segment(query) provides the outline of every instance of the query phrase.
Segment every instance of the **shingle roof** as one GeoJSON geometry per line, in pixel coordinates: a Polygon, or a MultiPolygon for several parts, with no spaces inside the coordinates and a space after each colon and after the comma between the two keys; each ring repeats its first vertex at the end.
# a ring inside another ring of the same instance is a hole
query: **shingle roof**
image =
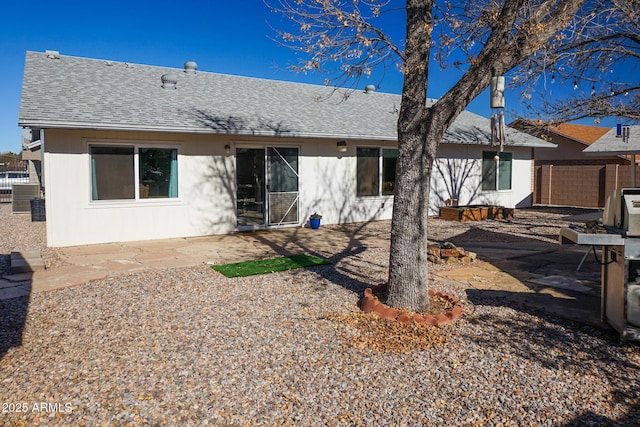
{"type": "Polygon", "coordinates": [[[583,153],[589,155],[612,155],[635,154],[640,154],[640,126],[630,126],[630,135],[627,143],[625,143],[621,137],[616,137],[616,133],[617,131],[615,127],[610,129],[600,138],[584,150],[583,153]]]}
{"type": "MultiPolygon", "coordinates": [[[[401,95],[376,92],[372,94],[356,91],[349,92],[346,99],[338,93],[320,102],[316,98],[328,95],[332,89],[322,86],[203,72],[191,74],[179,69],[59,55],[53,60],[45,53],[27,52],[18,125],[26,127],[122,130],[252,135],[382,140],[397,141],[397,110],[400,106],[401,95]],[[161,88],[161,76],[166,73],[178,75],[176,90],[161,88]]],[[[466,110],[456,120],[444,137],[443,142],[481,144],[490,144],[489,120],[466,110]]],[[[556,146],[513,129],[507,129],[507,146],[551,147],[556,146]]]]}

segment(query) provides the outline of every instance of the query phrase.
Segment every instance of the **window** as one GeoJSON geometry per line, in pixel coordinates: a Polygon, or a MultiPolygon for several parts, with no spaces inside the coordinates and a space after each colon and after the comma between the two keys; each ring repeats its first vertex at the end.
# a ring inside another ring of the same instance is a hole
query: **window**
{"type": "Polygon", "coordinates": [[[358,197],[371,196],[378,196],[379,178],[379,148],[367,148],[359,147],[356,149],[357,153],[357,189],[356,193],[358,197]]]}
{"type": "Polygon", "coordinates": [[[139,171],[139,194],[140,198],[173,198],[177,197],[177,149],[140,148],[139,153],[140,164],[139,171]]]}
{"type": "Polygon", "coordinates": [[[398,149],[386,149],[382,148],[382,195],[393,195],[394,193],[396,170],[396,166],[398,154],[398,149]]]}
{"type": "Polygon", "coordinates": [[[512,188],[512,162],[513,154],[504,152],[498,154],[500,160],[495,160],[496,152],[487,151],[483,152],[482,171],[482,191],[509,190],[512,188]]]}
{"type": "Polygon", "coordinates": [[[92,200],[129,200],[153,198],[174,198],[178,197],[177,156],[177,149],[173,148],[167,149],[139,147],[121,145],[121,146],[90,146],[92,200]]]}
{"type": "Polygon", "coordinates": [[[135,199],[134,174],[134,147],[96,147],[91,147],[92,185],[92,200],[106,200],[135,199]]]}
{"type": "Polygon", "coordinates": [[[393,195],[395,183],[396,165],[398,154],[398,150],[389,148],[357,147],[356,151],[357,157],[357,175],[356,196],[361,197],[387,195],[393,195]]]}

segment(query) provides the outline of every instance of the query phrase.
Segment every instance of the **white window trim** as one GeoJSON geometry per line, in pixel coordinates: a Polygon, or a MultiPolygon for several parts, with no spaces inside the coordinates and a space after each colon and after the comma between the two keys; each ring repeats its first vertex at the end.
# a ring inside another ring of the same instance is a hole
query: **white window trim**
{"type": "Polygon", "coordinates": [[[121,140],[95,139],[85,141],[87,163],[87,198],[89,207],[95,208],[119,206],[126,207],[131,207],[149,205],[157,206],[162,205],[176,205],[182,203],[182,192],[180,188],[181,153],[182,145],[175,141],[121,140]],[[133,147],[134,151],[134,194],[135,198],[131,199],[99,200],[93,200],[92,195],[92,180],[91,147],[133,147]],[[178,175],[178,197],[174,198],[151,198],[143,199],[139,197],[140,188],[139,177],[139,150],[142,148],[173,149],[177,149],[178,175]]]}

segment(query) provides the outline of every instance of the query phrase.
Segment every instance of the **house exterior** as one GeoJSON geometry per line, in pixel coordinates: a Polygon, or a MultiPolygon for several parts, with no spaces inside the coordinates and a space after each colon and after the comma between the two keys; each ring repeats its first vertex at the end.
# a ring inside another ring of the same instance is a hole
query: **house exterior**
{"type": "Polygon", "coordinates": [[[640,171],[638,167],[638,161],[640,158],[640,126],[637,125],[633,126],[624,126],[628,135],[624,136],[625,130],[616,128],[611,128],[597,140],[583,151],[586,157],[597,157],[609,155],[623,156],[631,161],[626,165],[615,165],[615,167],[609,167],[608,181],[607,196],[612,193],[614,189],[621,188],[638,187],[640,180],[640,171]],[[634,165],[633,169],[630,165],[634,165]]]}
{"type": "Polygon", "coordinates": [[[564,123],[547,126],[543,123],[520,119],[513,122],[508,126],[556,144],[557,148],[538,147],[534,149],[534,162],[536,166],[547,165],[582,165],[605,164],[628,164],[630,160],[623,156],[617,155],[585,156],[583,150],[607,133],[611,129],[606,127],[564,123]]]}
{"type": "Polygon", "coordinates": [[[640,125],[634,125],[630,126],[625,126],[629,136],[625,139],[622,131],[619,133],[617,128],[610,128],[590,146],[584,150],[584,155],[590,157],[611,155],[626,156],[636,156],[640,155],[640,125]]]}
{"type": "Polygon", "coordinates": [[[30,179],[29,169],[27,167],[27,163],[16,156],[11,154],[6,155],[0,155],[0,203],[12,203],[14,199],[14,193],[13,191],[14,185],[28,184],[30,179]]]}
{"type": "Polygon", "coordinates": [[[29,174],[29,183],[32,184],[43,185],[42,178],[42,156],[41,143],[39,137],[39,132],[23,131],[22,153],[21,154],[22,159],[27,162],[29,174]]]}
{"type": "MultiPolygon", "coordinates": [[[[27,52],[18,125],[38,131],[43,152],[43,172],[46,185],[47,239],[49,246],[62,246],[221,234],[240,230],[305,225],[313,211],[322,215],[324,224],[347,223],[391,218],[397,149],[397,116],[401,96],[377,92],[369,85],[365,91],[337,91],[321,86],[200,72],[194,62],[186,61],[184,69],[177,69],[66,56],[50,51],[43,53],[27,52]]],[[[437,165],[432,182],[431,212],[435,214],[442,201],[452,197],[465,204],[496,204],[508,207],[530,206],[532,189],[532,149],[553,145],[515,130],[508,130],[506,147],[496,163],[497,148],[490,145],[489,120],[465,110],[448,131],[439,148],[437,165]]]]}
{"type": "Polygon", "coordinates": [[[526,120],[518,120],[508,125],[558,145],[556,149],[551,149],[539,147],[534,149],[535,178],[534,183],[534,204],[594,208],[603,207],[607,197],[616,187],[618,182],[625,181],[625,176],[630,176],[631,162],[630,157],[622,153],[608,152],[596,152],[587,155],[592,145],[611,132],[611,128],[567,123],[552,125],[526,120]]]}

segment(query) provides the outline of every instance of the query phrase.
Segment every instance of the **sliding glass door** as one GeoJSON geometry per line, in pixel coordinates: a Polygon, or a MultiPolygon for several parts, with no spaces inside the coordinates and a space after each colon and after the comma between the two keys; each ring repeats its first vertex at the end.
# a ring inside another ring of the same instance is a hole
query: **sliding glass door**
{"type": "Polygon", "coordinates": [[[299,179],[298,170],[299,156],[297,147],[282,147],[248,148],[236,147],[236,207],[237,225],[239,229],[247,229],[298,223],[298,191],[299,179]]]}
{"type": "Polygon", "coordinates": [[[265,150],[258,148],[236,148],[236,208],[237,224],[238,228],[253,228],[263,226],[265,221],[265,150]]]}

